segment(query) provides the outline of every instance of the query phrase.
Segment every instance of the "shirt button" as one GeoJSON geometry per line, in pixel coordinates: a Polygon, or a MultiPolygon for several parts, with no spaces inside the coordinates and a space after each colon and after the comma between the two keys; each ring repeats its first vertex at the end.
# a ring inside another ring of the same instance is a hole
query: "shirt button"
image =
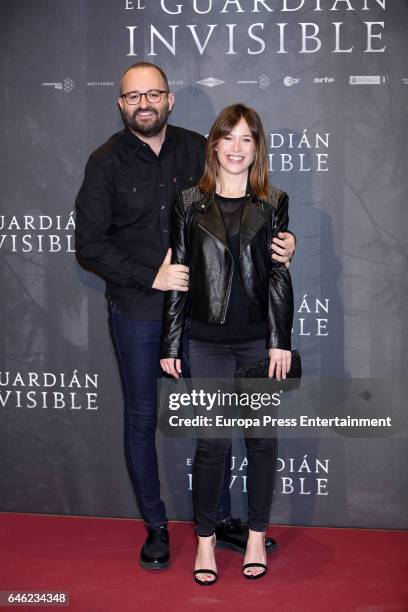
{"type": "Polygon", "coordinates": [[[164,210],[166,207],[164,204],[161,206],[161,210],[164,210]]]}
{"type": "Polygon", "coordinates": [[[165,185],[163,184],[158,185],[161,187],[159,188],[164,188],[165,185]]]}
{"type": "Polygon", "coordinates": [[[166,233],[168,232],[167,228],[163,228],[163,232],[166,233]]]}

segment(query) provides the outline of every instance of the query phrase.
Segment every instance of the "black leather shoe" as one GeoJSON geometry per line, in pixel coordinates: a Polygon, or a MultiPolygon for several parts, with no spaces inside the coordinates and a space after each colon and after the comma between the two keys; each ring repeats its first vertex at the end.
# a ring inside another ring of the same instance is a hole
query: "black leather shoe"
{"type": "MultiPolygon", "coordinates": [[[[216,531],[215,531],[217,540],[216,545],[219,548],[231,549],[243,553],[245,552],[248,538],[248,529],[247,525],[243,524],[240,519],[236,519],[231,517],[224,520],[216,525],[216,531]]],[[[265,539],[265,547],[267,553],[272,552],[277,549],[277,544],[274,539],[267,537],[265,539]]]]}
{"type": "Polygon", "coordinates": [[[139,562],[142,567],[149,570],[160,569],[164,569],[168,567],[170,558],[169,551],[169,537],[167,525],[162,525],[161,527],[155,528],[148,528],[148,535],[141,550],[139,562]]]}

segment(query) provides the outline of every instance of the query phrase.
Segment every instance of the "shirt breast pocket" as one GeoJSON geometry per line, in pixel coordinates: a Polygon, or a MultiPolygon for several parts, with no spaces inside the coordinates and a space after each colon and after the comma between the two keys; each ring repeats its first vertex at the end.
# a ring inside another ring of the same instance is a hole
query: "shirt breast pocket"
{"type": "Polygon", "coordinates": [[[118,188],[118,202],[120,215],[131,216],[135,218],[143,214],[143,210],[151,209],[151,203],[152,191],[150,182],[147,178],[142,180],[134,181],[128,185],[123,185],[118,188]]]}
{"type": "Polygon", "coordinates": [[[188,170],[184,170],[179,172],[175,175],[175,183],[177,191],[179,192],[183,190],[194,186],[198,181],[200,177],[197,177],[195,171],[191,172],[188,170]]]}

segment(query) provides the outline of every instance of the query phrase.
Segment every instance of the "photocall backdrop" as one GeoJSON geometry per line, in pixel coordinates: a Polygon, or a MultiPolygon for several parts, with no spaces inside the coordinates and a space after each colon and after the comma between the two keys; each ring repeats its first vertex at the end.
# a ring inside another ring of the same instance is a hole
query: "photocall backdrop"
{"type": "MultiPolygon", "coordinates": [[[[408,85],[407,46],[408,4],[403,0],[201,0],[178,2],[171,0],[53,0],[1,4],[2,137],[0,242],[1,258],[0,471],[1,511],[132,517],[140,517],[127,473],[122,446],[123,409],[119,377],[107,327],[103,280],[80,268],[74,255],[74,203],[88,155],[123,125],[116,104],[121,72],[143,58],[164,68],[177,99],[170,122],[205,134],[221,108],[239,100],[255,108],[261,114],[267,134],[270,181],[290,194],[290,227],[299,241],[291,269],[295,293],[293,344],[302,353],[305,377],[403,377],[407,361],[408,330],[407,179],[406,161],[408,85]]],[[[280,444],[272,523],[392,528],[408,527],[406,472],[408,467],[407,441],[394,437],[352,437],[345,435],[336,439],[282,439],[280,444]]],[[[191,468],[194,440],[168,438],[157,434],[162,487],[169,518],[191,519],[191,468]]],[[[245,446],[238,441],[234,443],[231,487],[236,515],[245,514],[245,446]]]]}

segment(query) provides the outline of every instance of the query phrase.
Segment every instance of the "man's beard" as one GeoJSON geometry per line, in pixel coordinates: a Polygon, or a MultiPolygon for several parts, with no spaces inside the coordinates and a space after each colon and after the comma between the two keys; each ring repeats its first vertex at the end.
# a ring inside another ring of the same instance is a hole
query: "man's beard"
{"type": "Polygon", "coordinates": [[[146,137],[151,137],[157,135],[165,125],[170,114],[169,105],[166,103],[159,113],[156,108],[149,107],[142,110],[147,110],[157,115],[153,121],[145,122],[140,122],[137,120],[137,116],[141,109],[136,109],[133,113],[129,114],[126,112],[121,113],[125,124],[129,129],[146,137]]]}

